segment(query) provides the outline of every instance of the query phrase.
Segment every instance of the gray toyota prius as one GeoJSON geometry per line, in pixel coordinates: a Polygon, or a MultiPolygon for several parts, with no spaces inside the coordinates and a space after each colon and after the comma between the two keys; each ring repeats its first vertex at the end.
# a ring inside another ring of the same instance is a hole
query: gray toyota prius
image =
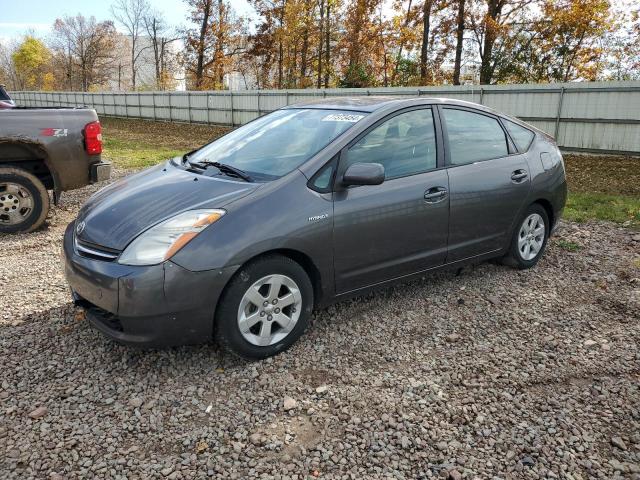
{"type": "Polygon", "coordinates": [[[117,181],[92,196],[66,230],[64,241],[65,269],[75,302],[86,307],[87,317],[95,328],[120,342],[158,347],[215,340],[244,358],[255,359],[271,356],[291,346],[306,329],[313,309],[388,283],[439,269],[498,257],[516,268],[532,268],[539,260],[564,207],[567,192],[563,159],[553,139],[530,125],[477,104],[446,99],[369,97],[332,99],[286,107],[263,116],[190,153],[117,181]]]}

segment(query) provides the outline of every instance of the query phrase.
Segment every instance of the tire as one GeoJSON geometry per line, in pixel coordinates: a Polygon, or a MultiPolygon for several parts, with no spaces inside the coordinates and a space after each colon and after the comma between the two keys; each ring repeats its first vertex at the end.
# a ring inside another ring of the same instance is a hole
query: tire
{"type": "Polygon", "coordinates": [[[0,167],[0,233],[27,233],[39,228],[44,222],[49,212],[50,204],[48,192],[41,181],[29,172],[16,167],[0,167]]]}
{"type": "Polygon", "coordinates": [[[313,285],[305,271],[298,263],[287,257],[279,255],[268,255],[251,262],[244,266],[236,273],[223,292],[216,314],[216,336],[220,345],[228,351],[247,360],[258,360],[278,354],[293,345],[306,329],[313,309],[314,301],[313,285]],[[274,294],[278,284],[283,286],[274,294]]]}
{"type": "Polygon", "coordinates": [[[549,220],[546,211],[540,204],[534,203],[528,207],[519,220],[512,236],[507,255],[503,259],[503,263],[519,269],[529,269],[536,265],[542,256],[546,247],[550,230],[549,220]],[[541,235],[536,235],[541,224],[545,227],[541,235]]]}

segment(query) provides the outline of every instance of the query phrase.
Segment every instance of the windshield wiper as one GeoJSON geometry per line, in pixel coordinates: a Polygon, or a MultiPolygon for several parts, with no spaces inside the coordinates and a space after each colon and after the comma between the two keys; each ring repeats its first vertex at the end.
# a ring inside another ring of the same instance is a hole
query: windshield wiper
{"type": "Polygon", "coordinates": [[[238,177],[248,182],[253,182],[253,178],[248,174],[242,170],[233,166],[214,161],[206,160],[198,162],[190,162],[191,165],[198,167],[214,166],[215,167],[222,172],[230,175],[238,177]]]}

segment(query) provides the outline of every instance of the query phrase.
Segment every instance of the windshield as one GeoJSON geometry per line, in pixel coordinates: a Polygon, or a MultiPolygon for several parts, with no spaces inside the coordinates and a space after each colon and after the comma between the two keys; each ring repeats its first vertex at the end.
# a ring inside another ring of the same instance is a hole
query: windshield
{"type": "Polygon", "coordinates": [[[286,109],[276,111],[247,124],[211,143],[189,156],[189,163],[219,162],[242,170],[257,180],[270,180],[285,175],[301,165],[337,137],[365,116],[365,113],[348,111],[317,109],[286,109]]]}

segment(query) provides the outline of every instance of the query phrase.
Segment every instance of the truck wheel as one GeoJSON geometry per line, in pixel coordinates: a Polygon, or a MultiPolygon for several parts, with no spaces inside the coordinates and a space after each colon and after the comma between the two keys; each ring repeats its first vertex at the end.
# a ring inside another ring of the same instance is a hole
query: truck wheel
{"type": "Polygon", "coordinates": [[[9,167],[0,167],[0,233],[24,233],[33,231],[42,225],[48,214],[50,204],[48,192],[41,181],[30,173],[19,168],[9,167]]]}

